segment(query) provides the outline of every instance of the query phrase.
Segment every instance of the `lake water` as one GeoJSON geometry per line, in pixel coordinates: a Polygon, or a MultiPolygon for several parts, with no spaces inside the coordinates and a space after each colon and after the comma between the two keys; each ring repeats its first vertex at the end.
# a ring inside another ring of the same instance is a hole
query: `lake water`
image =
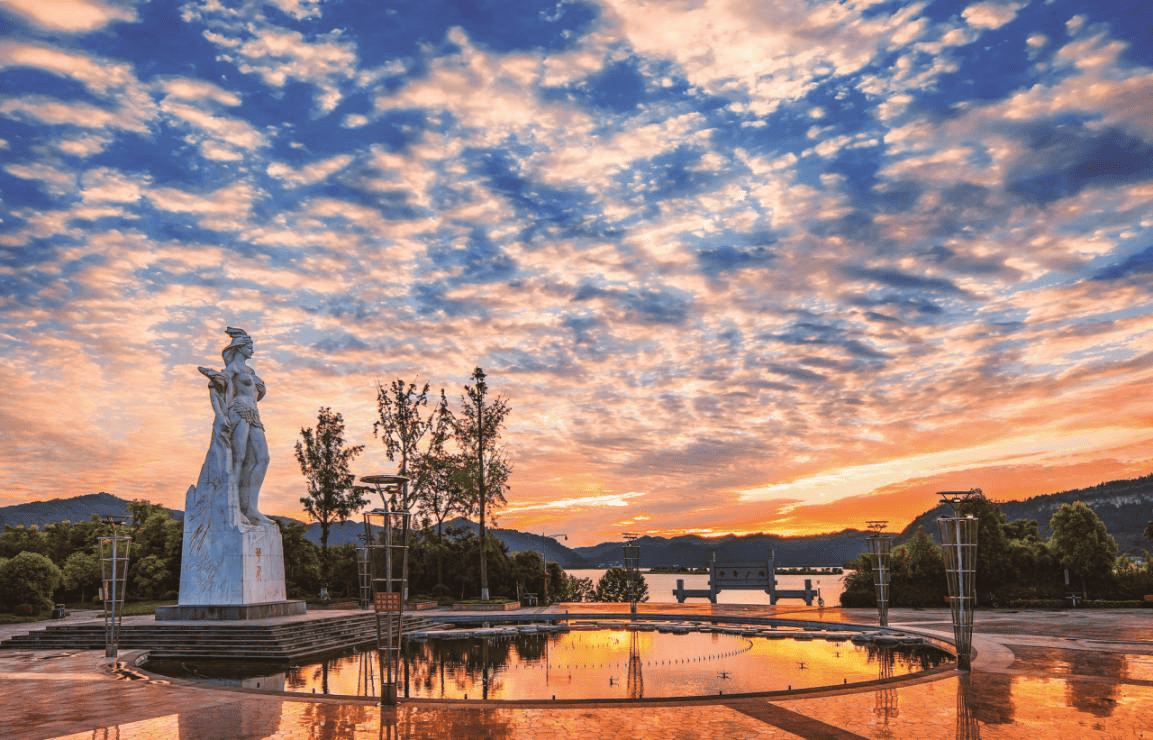
{"type": "MultiPolygon", "coordinates": [[[[747,630],[748,634],[690,632],[677,634],[616,628],[486,638],[443,638],[407,643],[397,691],[403,697],[444,699],[615,699],[714,695],[834,686],[919,672],[951,661],[951,655],[927,646],[881,647],[854,644],[841,636],[834,641],[793,630],[747,630]]],[[[369,649],[279,671],[261,670],[259,666],[210,663],[148,663],[149,670],[184,677],[193,676],[212,683],[265,690],[353,696],[378,696],[380,669],[376,652],[369,649]]]]}
{"type": "MultiPolygon", "coordinates": [[[[641,572],[648,586],[649,603],[677,603],[674,594],[678,579],[683,579],[686,589],[708,589],[708,574],[674,574],[641,572]]],[[[840,596],[844,589],[844,574],[826,574],[807,576],[784,575],[777,573],[777,589],[803,589],[805,579],[811,579],[813,590],[818,590],[826,605],[831,607],[840,606],[840,596]]],[[[770,604],[769,596],[762,591],[744,590],[722,590],[718,595],[718,604],[770,604]]],[[[575,577],[590,578],[595,586],[606,571],[602,569],[574,569],[566,572],[575,577]]],[[[778,605],[805,605],[801,599],[783,599],[778,601],[778,605]]],[[[685,603],[708,603],[707,598],[688,599],[685,603]]]]}

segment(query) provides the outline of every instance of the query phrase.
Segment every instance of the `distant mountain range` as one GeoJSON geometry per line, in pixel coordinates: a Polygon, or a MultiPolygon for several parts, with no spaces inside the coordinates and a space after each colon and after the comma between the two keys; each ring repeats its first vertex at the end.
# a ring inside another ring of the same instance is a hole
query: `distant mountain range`
{"type": "MultiPolygon", "coordinates": [[[[1153,544],[1144,538],[1143,530],[1147,522],[1153,519],[1153,474],[1134,479],[1105,482],[1092,487],[1036,496],[1020,501],[997,502],[1009,521],[1033,519],[1037,521],[1042,535],[1048,537],[1051,531],[1049,524],[1052,516],[1062,504],[1080,500],[1093,509],[1117,542],[1120,552],[1139,556],[1143,549],[1153,549],[1153,544]]],[[[939,539],[935,519],[949,513],[951,508],[943,503],[913,519],[896,541],[904,541],[922,525],[935,540],[939,539]]]]}
{"type": "MultiPolygon", "coordinates": [[[[848,528],[842,532],[802,537],[782,537],[766,534],[705,538],[693,535],[669,538],[644,536],[638,539],[642,567],[706,566],[714,554],[722,562],[760,560],[775,552],[777,566],[828,566],[844,564],[864,552],[866,532],[848,528]]],[[[1048,535],[1050,518],[1060,504],[1081,499],[1097,513],[1117,541],[1121,551],[1136,555],[1149,546],[1141,531],[1153,515],[1153,474],[1136,479],[1113,481],[1088,488],[1043,495],[1000,504],[1009,520],[1036,519],[1044,535],[1048,535]]],[[[0,525],[43,525],[60,521],[86,521],[92,516],[124,515],[129,502],[106,492],[69,498],[0,507],[0,525]]],[[[510,529],[490,528],[490,532],[513,552],[536,551],[567,569],[608,567],[621,564],[623,542],[609,542],[587,547],[569,548],[554,539],[510,529]]],[[[937,540],[936,518],[950,512],[943,503],[917,517],[895,539],[899,543],[908,539],[921,525],[937,540]]],[[[333,546],[357,542],[364,524],[352,521],[330,527],[329,545],[333,546]]],[[[446,523],[447,527],[476,531],[479,525],[460,517],[446,523]]],[[[318,523],[306,524],[306,537],[319,545],[320,529],[318,523]]],[[[182,518],[184,512],[170,509],[175,517],[182,518]]],[[[277,517],[283,520],[305,524],[293,519],[277,517]]]]}

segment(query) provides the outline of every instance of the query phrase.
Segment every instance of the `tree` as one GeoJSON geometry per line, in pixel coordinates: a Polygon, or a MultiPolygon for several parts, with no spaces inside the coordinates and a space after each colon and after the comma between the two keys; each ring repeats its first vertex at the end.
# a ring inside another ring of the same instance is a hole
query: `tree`
{"type": "Polygon", "coordinates": [[[595,588],[591,578],[582,578],[573,576],[562,569],[558,563],[549,562],[547,566],[549,577],[549,587],[548,591],[550,603],[567,602],[581,602],[593,600],[595,588]]]}
{"type": "Polygon", "coordinates": [[[320,560],[316,546],[305,537],[306,526],[300,522],[276,520],[281,534],[285,571],[286,590],[291,597],[299,597],[317,593],[322,583],[320,560]]]}
{"type": "Polygon", "coordinates": [[[1001,591],[1011,579],[1009,559],[1009,539],[1006,531],[1007,519],[1000,506],[982,496],[975,496],[961,502],[957,508],[959,515],[971,515],[977,518],[976,586],[985,592],[991,593],[1001,591]]]}
{"type": "Polygon", "coordinates": [[[178,588],[181,565],[183,523],[175,519],[167,508],[144,500],[134,500],[127,505],[132,522],[126,532],[131,538],[128,576],[129,592],[134,596],[148,598],[171,598],[178,588]]]}
{"type": "Polygon", "coordinates": [[[301,428],[301,439],[295,444],[295,453],[302,472],[308,483],[308,495],[300,499],[306,513],[320,524],[322,573],[326,587],[330,576],[328,544],[329,530],[333,523],[347,521],[352,514],[367,503],[362,489],[354,485],[355,477],[349,470],[350,462],[363,451],[363,445],[346,446],[344,438],[344,423],[342,415],[325,406],[318,410],[318,418],[316,428],[301,428]]]}
{"type": "Polygon", "coordinates": [[[137,593],[145,598],[154,599],[162,596],[165,592],[165,587],[172,577],[163,558],[153,553],[134,560],[132,583],[137,593]]]}
{"type": "Polygon", "coordinates": [[[0,536],[0,557],[13,557],[22,552],[35,552],[48,555],[48,545],[45,535],[34,525],[27,526],[19,525],[5,525],[4,531],[0,536]]]}
{"type": "MultiPolygon", "coordinates": [[[[631,602],[631,596],[629,586],[629,573],[624,567],[611,567],[603,574],[598,583],[593,597],[593,601],[604,602],[631,602]]],[[[636,602],[643,602],[648,600],[648,585],[644,577],[639,575],[639,582],[636,597],[636,602]]]]}
{"type": "Polygon", "coordinates": [[[1152,542],[1153,542],[1153,519],[1146,524],[1143,533],[1144,537],[1152,542]]]}
{"type": "Polygon", "coordinates": [[[53,607],[52,594],[61,585],[63,578],[61,571],[47,556],[34,552],[22,552],[0,564],[0,598],[7,609],[26,609],[34,613],[53,607]]]}
{"type": "Polygon", "coordinates": [[[396,462],[399,457],[398,474],[410,478],[409,494],[413,496],[420,483],[411,479],[411,464],[421,456],[420,443],[433,427],[433,415],[424,416],[420,410],[428,404],[429,383],[425,383],[419,391],[415,383],[406,383],[401,379],[395,379],[387,389],[378,383],[378,420],[373,423],[373,433],[383,441],[388,460],[396,462]]]}
{"type": "Polygon", "coordinates": [[[398,474],[409,478],[408,492],[410,499],[404,504],[415,503],[424,519],[436,521],[438,537],[443,535],[443,523],[451,514],[465,510],[461,455],[453,455],[445,446],[453,430],[454,418],[442,389],[438,405],[425,417],[420,409],[428,405],[429,384],[419,388],[414,384],[396,378],[388,388],[378,385],[378,419],[374,424],[374,432],[384,443],[388,459],[398,462],[398,474]]]}
{"type": "Polygon", "coordinates": [[[1117,544],[1095,512],[1081,500],[1061,505],[1051,518],[1050,525],[1052,533],[1048,544],[1062,566],[1081,579],[1082,595],[1087,595],[1087,579],[1108,579],[1117,555],[1117,544]]]}
{"type": "MultiPolygon", "coordinates": [[[[473,385],[465,385],[465,393],[461,396],[462,412],[454,426],[457,441],[468,462],[466,480],[471,491],[479,517],[479,536],[482,543],[487,542],[486,516],[488,509],[505,503],[504,493],[511,470],[511,466],[498,443],[505,418],[510,410],[505,398],[498,396],[489,400],[485,372],[477,366],[472,373],[473,385]]],[[[480,568],[481,600],[490,599],[488,580],[486,546],[480,548],[480,568]]]]}
{"type": "Polygon", "coordinates": [[[937,606],[942,604],[947,591],[947,583],[943,556],[940,547],[933,542],[923,526],[919,526],[907,542],[894,548],[891,557],[891,587],[890,591],[891,605],[916,606],[937,606]]]}
{"type": "Polygon", "coordinates": [[[90,552],[76,551],[67,556],[62,567],[63,584],[66,589],[79,592],[81,602],[86,601],[89,588],[95,589],[99,587],[102,576],[100,560],[90,552]]]}

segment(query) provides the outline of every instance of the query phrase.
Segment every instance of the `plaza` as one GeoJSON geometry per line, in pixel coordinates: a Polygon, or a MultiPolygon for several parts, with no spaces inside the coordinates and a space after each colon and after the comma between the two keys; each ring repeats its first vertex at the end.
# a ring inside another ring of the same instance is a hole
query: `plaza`
{"type": "MultiPolygon", "coordinates": [[[[0,651],[0,737],[21,740],[56,738],[169,738],[221,740],[248,738],[913,738],[924,740],[939,738],[1153,738],[1153,612],[1133,609],[989,610],[976,612],[972,671],[950,670],[918,678],[855,687],[804,692],[610,702],[501,702],[410,700],[382,709],[375,699],[247,691],[162,678],[133,667],[141,651],[122,652],[122,671],[111,671],[101,651],[0,651]]],[[[876,623],[876,611],[864,609],[682,605],[675,608],[693,619],[713,614],[767,614],[868,625],[876,623]]],[[[951,640],[950,613],[945,609],[891,609],[890,625],[951,640]]],[[[42,625],[10,625],[0,629],[1,638],[42,625]]],[[[566,609],[560,605],[536,610],[545,618],[566,609]]]]}

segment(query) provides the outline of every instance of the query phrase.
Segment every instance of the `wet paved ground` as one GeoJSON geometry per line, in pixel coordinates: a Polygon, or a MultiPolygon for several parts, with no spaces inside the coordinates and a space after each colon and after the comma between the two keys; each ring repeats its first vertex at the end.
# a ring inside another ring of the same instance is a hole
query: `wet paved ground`
{"type": "MultiPolygon", "coordinates": [[[[1153,610],[1081,610],[1059,611],[984,611],[977,614],[974,642],[977,653],[971,673],[947,672],[909,683],[876,685],[863,690],[774,697],[642,702],[638,704],[531,705],[413,702],[385,710],[366,700],[263,694],[186,685],[109,671],[100,652],[0,652],[0,738],[15,740],[53,738],[179,738],[183,740],[229,740],[253,738],[618,738],[964,738],[1076,738],[1153,738],[1153,610]]],[[[890,623],[950,636],[949,616],[946,610],[892,610],[890,623]]],[[[874,624],[877,615],[869,610],[781,608],[778,616],[874,624]]],[[[716,612],[766,615],[767,608],[651,605],[647,610],[702,615],[716,612]]],[[[2,627],[0,639],[19,628],[2,627]]]]}

